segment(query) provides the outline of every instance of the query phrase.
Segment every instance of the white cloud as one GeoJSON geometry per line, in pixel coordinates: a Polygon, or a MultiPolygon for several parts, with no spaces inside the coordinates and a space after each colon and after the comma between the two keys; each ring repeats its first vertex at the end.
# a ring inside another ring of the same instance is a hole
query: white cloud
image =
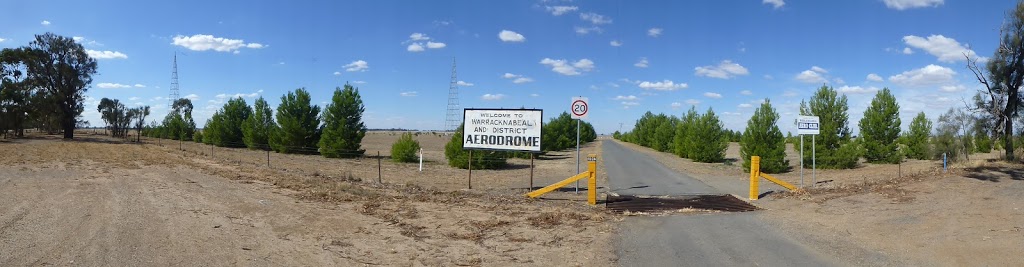
{"type": "Polygon", "coordinates": [[[597,25],[604,24],[608,24],[613,23],[611,19],[606,17],[606,16],[591,12],[587,12],[589,13],[581,13],[580,16],[581,19],[587,21],[591,22],[593,24],[597,25]]]}
{"type": "Polygon", "coordinates": [[[194,94],[190,94],[183,97],[184,98],[189,99],[193,101],[196,101],[201,98],[198,95],[194,94]]]}
{"type": "Polygon", "coordinates": [[[0,43],[4,42],[5,41],[7,40],[3,38],[0,38],[0,43]]]}
{"type": "Polygon", "coordinates": [[[118,89],[129,88],[133,87],[131,85],[116,83],[101,83],[97,84],[98,89],[99,88],[108,89],[118,89]]]}
{"type": "Polygon", "coordinates": [[[828,72],[824,69],[816,66],[814,66],[810,69],[802,72],[798,74],[795,78],[798,81],[806,83],[824,83],[828,80],[822,75],[828,72]]]}
{"type": "Polygon", "coordinates": [[[126,59],[127,55],[120,52],[114,51],[107,51],[89,50],[87,49],[86,51],[89,57],[97,59],[126,59]]]}
{"type": "Polygon", "coordinates": [[[503,41],[504,42],[524,42],[526,39],[523,35],[513,31],[507,30],[502,30],[498,35],[499,39],[503,41]]]}
{"type": "Polygon", "coordinates": [[[682,103],[676,102],[674,102],[670,104],[670,107],[673,109],[680,109],[678,108],[682,107],[682,103]]]}
{"type": "Polygon", "coordinates": [[[937,7],[943,4],[945,0],[884,0],[885,5],[889,8],[898,10],[902,10],[915,8],[932,7],[937,7]]]}
{"type": "Polygon", "coordinates": [[[407,46],[407,51],[412,52],[420,52],[425,51],[425,50],[424,46],[420,43],[413,43],[407,46]]]}
{"type": "Polygon", "coordinates": [[[531,96],[529,97],[539,97],[540,95],[535,93],[533,93],[529,95],[531,96]]]}
{"type": "Polygon", "coordinates": [[[640,103],[633,101],[624,101],[626,102],[621,102],[622,105],[627,108],[630,106],[636,106],[640,105],[640,103]]]}
{"type": "Polygon", "coordinates": [[[785,4],[784,0],[763,0],[762,3],[764,4],[768,4],[772,5],[775,9],[778,9],[784,6],[785,4]]]}
{"type": "Polygon", "coordinates": [[[932,35],[926,38],[911,35],[903,37],[903,40],[908,46],[923,50],[932,55],[936,56],[939,61],[949,63],[965,60],[964,54],[973,58],[977,58],[977,55],[974,51],[967,48],[954,39],[946,37],[942,35],[932,35]]]}
{"type": "Polygon", "coordinates": [[[695,75],[700,76],[723,79],[729,79],[735,77],[735,76],[748,75],[749,71],[744,67],[737,63],[732,62],[729,60],[724,60],[716,66],[711,66],[695,67],[695,75]]]}
{"type": "Polygon", "coordinates": [[[955,82],[954,77],[957,73],[950,68],[931,64],[919,69],[914,69],[889,77],[889,81],[901,85],[913,87],[920,87],[934,85],[950,84],[955,82]]]}
{"type": "Polygon", "coordinates": [[[532,78],[524,77],[520,77],[513,80],[513,83],[518,84],[526,83],[534,81],[532,78]]]}
{"type": "Polygon", "coordinates": [[[363,72],[367,71],[369,67],[367,62],[362,60],[356,60],[349,64],[342,66],[344,67],[346,71],[351,72],[363,72]]]}
{"type": "Polygon", "coordinates": [[[845,86],[845,85],[840,87],[836,90],[844,94],[864,94],[873,93],[879,90],[879,88],[871,86],[866,87],[856,86],[845,86]]]}
{"type": "Polygon", "coordinates": [[[643,89],[665,91],[670,91],[687,88],[689,86],[685,83],[675,83],[672,81],[667,79],[659,82],[642,81],[638,83],[638,87],[643,89]]]}
{"type": "Polygon", "coordinates": [[[47,26],[52,25],[50,24],[52,23],[47,20],[43,20],[40,24],[44,26],[47,26]]]}
{"type": "Polygon", "coordinates": [[[694,99],[688,99],[684,102],[687,104],[692,105],[697,105],[701,103],[701,101],[694,99]]]}
{"type": "Polygon", "coordinates": [[[423,41],[431,39],[425,34],[421,33],[412,33],[409,38],[410,40],[415,41],[423,41]]]}
{"type": "Polygon", "coordinates": [[[618,95],[612,100],[621,101],[634,101],[640,99],[634,95],[622,96],[624,95],[618,95]]]}
{"type": "Polygon", "coordinates": [[[744,90],[740,91],[740,94],[745,95],[751,95],[753,94],[752,91],[748,90],[744,90]]]}
{"type": "Polygon", "coordinates": [[[722,98],[722,95],[718,93],[709,92],[705,92],[703,95],[706,97],[715,99],[719,99],[722,98]]]}
{"type": "Polygon", "coordinates": [[[663,29],[661,28],[651,28],[647,30],[647,35],[653,37],[657,37],[661,35],[663,31],[663,29]]]}
{"type": "Polygon", "coordinates": [[[845,81],[841,78],[834,78],[833,80],[835,84],[840,85],[845,84],[845,81]]]}
{"type": "Polygon", "coordinates": [[[575,6],[546,6],[545,9],[553,15],[558,16],[571,12],[577,11],[579,7],[575,6]]]}
{"type": "Polygon", "coordinates": [[[146,86],[142,84],[137,84],[139,83],[133,85],[135,86],[133,87],[138,88],[146,88],[146,86]]]}
{"type": "Polygon", "coordinates": [[[562,59],[557,60],[548,58],[544,58],[538,63],[550,66],[554,72],[564,75],[571,76],[578,75],[584,72],[588,72],[594,69],[594,62],[588,59],[584,58],[570,64],[570,62],[566,60],[562,59]]]}
{"type": "Polygon", "coordinates": [[[84,37],[80,36],[73,36],[72,38],[74,41],[84,45],[91,45],[102,46],[102,44],[97,42],[94,40],[90,40],[84,37]]]}
{"type": "Polygon", "coordinates": [[[603,29],[599,27],[595,26],[589,27],[581,27],[578,26],[574,27],[575,32],[580,35],[584,35],[588,34],[592,32],[601,33],[603,33],[603,29]]]}
{"type": "Polygon", "coordinates": [[[496,100],[501,100],[505,98],[506,96],[503,94],[485,94],[481,96],[482,101],[483,100],[491,101],[496,100]]]}
{"type": "Polygon", "coordinates": [[[127,99],[130,101],[136,101],[140,99],[139,97],[131,97],[127,99]]]}
{"type": "MultiPolygon", "coordinates": [[[[618,47],[622,46],[622,42],[621,42],[617,40],[612,40],[611,42],[610,40],[610,45],[614,47],[618,47]]],[[[2,41],[1,39],[0,41],[2,41]]]]}
{"type": "Polygon", "coordinates": [[[342,72],[338,71],[335,71],[333,74],[333,75],[338,76],[342,75],[342,72]]]}
{"type": "Polygon", "coordinates": [[[461,81],[457,81],[457,85],[459,86],[463,86],[468,87],[474,86],[474,84],[472,83],[467,82],[463,81],[459,80],[461,81]]]}
{"type": "Polygon", "coordinates": [[[417,92],[415,91],[410,91],[408,92],[402,92],[401,91],[400,96],[405,97],[413,97],[417,96],[417,92]]]}
{"type": "Polygon", "coordinates": [[[748,103],[742,103],[737,106],[739,108],[751,108],[752,106],[752,104],[748,103]]]}
{"type": "Polygon", "coordinates": [[[195,51],[200,51],[213,50],[219,52],[239,52],[239,49],[244,48],[258,49],[266,46],[256,43],[245,43],[244,40],[238,39],[230,39],[218,37],[211,35],[195,34],[197,35],[189,36],[178,35],[174,37],[172,44],[186,48],[195,51]]]}
{"type": "Polygon", "coordinates": [[[883,80],[883,78],[877,74],[873,73],[871,73],[866,76],[867,81],[876,82],[882,82],[883,80]]]}
{"type": "Polygon", "coordinates": [[[437,42],[429,42],[429,40],[426,44],[426,47],[430,49],[438,49],[446,47],[446,45],[445,43],[437,42]]]}
{"type": "Polygon", "coordinates": [[[649,66],[649,62],[647,58],[646,57],[642,57],[638,62],[633,65],[636,67],[642,68],[646,68],[649,66]]]}
{"type": "Polygon", "coordinates": [[[962,85],[958,84],[954,85],[946,85],[940,86],[939,90],[945,92],[958,92],[965,91],[966,87],[962,85]]]}
{"type": "Polygon", "coordinates": [[[357,81],[353,81],[350,83],[355,84],[364,84],[368,83],[366,81],[356,80],[357,81]]]}
{"type": "Polygon", "coordinates": [[[513,83],[518,84],[519,84],[531,82],[534,80],[532,78],[524,77],[525,76],[509,73],[505,73],[502,77],[506,79],[513,79],[513,83]]]}
{"type": "Polygon", "coordinates": [[[911,48],[907,47],[905,47],[902,51],[903,54],[908,55],[913,54],[913,50],[911,48]]]}
{"type": "Polygon", "coordinates": [[[764,76],[763,74],[763,78],[768,80],[772,80],[775,78],[771,75],[765,74],[764,76]]]}

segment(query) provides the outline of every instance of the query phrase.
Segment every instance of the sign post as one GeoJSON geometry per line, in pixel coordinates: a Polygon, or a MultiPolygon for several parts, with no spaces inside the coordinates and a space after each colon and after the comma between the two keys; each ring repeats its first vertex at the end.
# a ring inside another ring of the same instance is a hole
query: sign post
{"type": "MultiPolygon", "coordinates": [[[[576,173],[580,173],[580,154],[579,150],[580,136],[580,120],[587,117],[589,109],[588,102],[588,98],[580,96],[581,97],[573,97],[572,99],[571,108],[572,118],[577,120],[577,128],[576,145],[576,173]]],[[[575,189],[575,193],[579,194],[579,182],[577,179],[575,189]]]]}
{"type": "MultiPolygon", "coordinates": [[[[543,115],[543,111],[539,109],[464,109],[464,119],[463,148],[470,150],[470,178],[471,182],[472,158],[472,150],[483,150],[516,151],[536,153],[541,151],[541,139],[543,115]]],[[[531,165],[531,174],[533,170],[531,165]]]]}
{"type": "Polygon", "coordinates": [[[804,187],[803,168],[804,170],[803,153],[803,135],[812,135],[812,186],[813,188],[816,179],[816,175],[815,140],[815,135],[820,134],[820,121],[818,116],[800,116],[797,120],[798,133],[801,139],[800,149],[801,175],[801,187],[804,187]]]}

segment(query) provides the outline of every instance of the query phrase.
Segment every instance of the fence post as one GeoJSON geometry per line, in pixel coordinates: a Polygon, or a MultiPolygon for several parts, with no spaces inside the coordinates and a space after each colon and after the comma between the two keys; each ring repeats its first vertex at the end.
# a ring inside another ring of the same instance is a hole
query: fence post
{"type": "Polygon", "coordinates": [[[380,151],[377,151],[378,170],[378,183],[382,183],[382,175],[381,164],[381,160],[380,151]]]}

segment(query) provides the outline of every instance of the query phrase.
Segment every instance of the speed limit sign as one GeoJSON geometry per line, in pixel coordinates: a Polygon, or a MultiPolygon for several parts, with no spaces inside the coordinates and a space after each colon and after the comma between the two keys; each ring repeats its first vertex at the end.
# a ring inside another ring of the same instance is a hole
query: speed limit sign
{"type": "Polygon", "coordinates": [[[588,102],[588,98],[584,97],[572,97],[571,111],[572,119],[579,119],[586,118],[589,110],[588,102]]]}

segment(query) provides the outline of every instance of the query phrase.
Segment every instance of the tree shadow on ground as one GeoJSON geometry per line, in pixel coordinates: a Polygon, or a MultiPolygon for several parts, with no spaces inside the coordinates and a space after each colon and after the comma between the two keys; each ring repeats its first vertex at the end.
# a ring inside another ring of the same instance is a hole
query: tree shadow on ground
{"type": "Polygon", "coordinates": [[[1019,166],[982,166],[964,169],[967,173],[965,177],[986,181],[995,182],[1000,182],[1002,179],[1007,178],[1020,181],[1024,179],[1024,169],[1019,166]]]}

